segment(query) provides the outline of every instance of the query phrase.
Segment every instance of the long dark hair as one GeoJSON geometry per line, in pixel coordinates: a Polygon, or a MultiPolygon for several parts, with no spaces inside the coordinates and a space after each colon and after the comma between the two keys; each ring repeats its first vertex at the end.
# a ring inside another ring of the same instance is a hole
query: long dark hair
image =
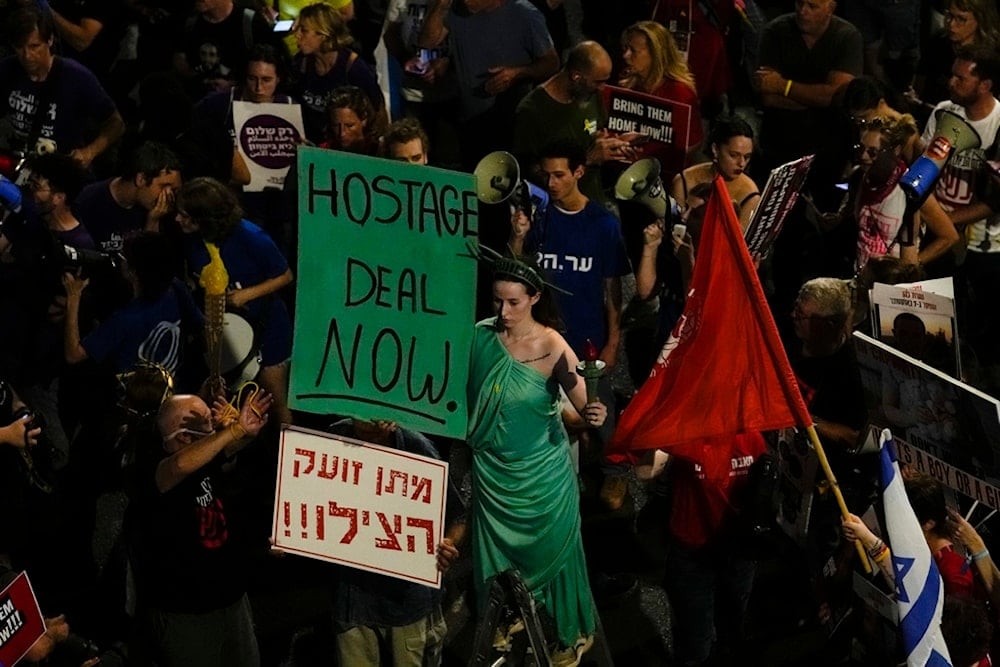
{"type": "MultiPolygon", "coordinates": [[[[500,272],[493,272],[493,282],[504,281],[515,282],[523,285],[529,297],[539,295],[539,299],[531,308],[531,315],[536,322],[559,331],[563,331],[564,327],[554,298],[551,290],[544,287],[540,290],[522,277],[510,273],[500,272]]],[[[536,272],[541,275],[540,269],[533,266],[536,272]]]]}

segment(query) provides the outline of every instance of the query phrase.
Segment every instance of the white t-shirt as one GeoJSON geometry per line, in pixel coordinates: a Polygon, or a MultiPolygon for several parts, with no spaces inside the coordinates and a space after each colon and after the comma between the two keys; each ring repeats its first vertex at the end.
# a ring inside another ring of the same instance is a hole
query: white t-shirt
{"type": "MultiPolygon", "coordinates": [[[[995,98],[993,108],[984,119],[973,121],[968,119],[963,107],[950,101],[945,101],[938,104],[929,119],[922,136],[923,144],[928,145],[935,134],[937,122],[936,115],[937,109],[944,109],[962,117],[976,130],[981,140],[981,147],[958,152],[944,169],[935,189],[936,197],[947,211],[972,203],[976,198],[975,187],[988,150],[994,144],[1000,125],[1000,103],[995,98]]],[[[994,216],[988,220],[984,219],[970,223],[966,230],[966,241],[969,250],[976,252],[1000,252],[1000,216],[994,216]]]]}

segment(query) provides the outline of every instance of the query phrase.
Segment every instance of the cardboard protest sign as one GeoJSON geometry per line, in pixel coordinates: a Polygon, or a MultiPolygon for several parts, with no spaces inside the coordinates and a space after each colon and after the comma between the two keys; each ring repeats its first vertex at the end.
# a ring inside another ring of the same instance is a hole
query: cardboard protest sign
{"type": "Polygon", "coordinates": [[[465,395],[474,319],[476,264],[467,244],[477,238],[478,210],[474,175],[345,153],[305,147],[299,151],[299,245],[296,312],[290,387],[291,407],[308,412],[393,420],[415,430],[455,437],[465,437],[467,417],[465,395]]]}
{"type": "Polygon", "coordinates": [[[972,477],[994,483],[1000,482],[1000,402],[982,392],[898,351],[886,344],[855,331],[853,340],[870,419],[879,429],[891,428],[894,436],[972,477]]]}
{"type": "Polygon", "coordinates": [[[442,574],[436,568],[436,548],[443,535],[448,474],[447,462],[337,436],[292,427],[282,432],[272,535],[276,547],[288,552],[439,588],[442,574]]]}
{"type": "Polygon", "coordinates": [[[782,165],[771,171],[758,205],[753,214],[744,234],[751,255],[766,256],[778,235],[787,216],[798,200],[799,193],[807,177],[815,156],[810,155],[782,165]]]}
{"type": "MultiPolygon", "coordinates": [[[[909,465],[919,472],[935,478],[943,485],[955,490],[984,505],[993,509],[1000,509],[1000,479],[993,483],[977,477],[957,468],[914,445],[894,435],[893,437],[900,465],[909,465]]],[[[882,427],[871,425],[865,443],[875,442],[876,448],[882,427]]]]}
{"type": "Polygon", "coordinates": [[[619,87],[606,85],[601,88],[603,100],[608,117],[607,130],[620,133],[637,132],[653,141],[672,145],[686,152],[688,147],[692,110],[691,105],[619,87]]]}
{"type": "Polygon", "coordinates": [[[15,580],[0,593],[0,666],[10,666],[18,662],[27,652],[45,633],[45,624],[27,574],[22,572],[15,580]]]}
{"type": "Polygon", "coordinates": [[[960,377],[961,373],[954,299],[927,291],[899,285],[889,285],[876,283],[871,290],[871,300],[873,319],[879,339],[906,354],[954,377],[960,377]]]}
{"type": "Polygon", "coordinates": [[[232,109],[237,149],[251,172],[251,182],[243,187],[246,192],[258,192],[268,188],[281,189],[288,170],[296,158],[296,150],[305,135],[300,105],[296,104],[255,103],[233,100],[232,109]]]}
{"type": "Polygon", "coordinates": [[[900,283],[896,286],[908,288],[912,290],[932,293],[955,300],[954,283],[952,276],[944,278],[927,280],[911,283],[900,283]]]}
{"type": "Polygon", "coordinates": [[[768,449],[778,463],[780,474],[778,513],[776,519],[779,526],[787,535],[801,545],[805,545],[811,514],[819,460],[816,453],[804,432],[789,428],[780,430],[775,442],[768,440],[768,449]]]}

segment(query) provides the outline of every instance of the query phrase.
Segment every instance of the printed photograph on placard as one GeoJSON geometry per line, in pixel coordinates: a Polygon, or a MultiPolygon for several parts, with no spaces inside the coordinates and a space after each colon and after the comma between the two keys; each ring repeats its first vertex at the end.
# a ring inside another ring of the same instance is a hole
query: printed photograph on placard
{"type": "Polygon", "coordinates": [[[774,440],[768,438],[768,450],[777,459],[781,477],[779,488],[777,523],[786,534],[801,546],[806,544],[819,463],[817,454],[809,442],[806,434],[795,429],[781,429],[774,440]]]}
{"type": "Polygon", "coordinates": [[[902,286],[876,283],[871,292],[871,302],[879,340],[913,358],[956,378],[961,378],[961,365],[956,341],[958,340],[955,301],[949,297],[902,286]]]}
{"type": "Polygon", "coordinates": [[[855,332],[852,337],[871,422],[879,427],[891,429],[894,434],[935,457],[973,476],[993,483],[1000,478],[1000,401],[871,337],[855,332]]]}

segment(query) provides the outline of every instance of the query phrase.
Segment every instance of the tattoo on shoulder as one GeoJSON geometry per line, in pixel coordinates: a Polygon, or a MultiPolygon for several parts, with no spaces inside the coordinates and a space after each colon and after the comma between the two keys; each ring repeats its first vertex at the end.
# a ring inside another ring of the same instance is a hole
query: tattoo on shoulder
{"type": "Polygon", "coordinates": [[[526,364],[536,362],[544,359],[551,356],[551,352],[547,352],[547,353],[535,358],[523,360],[517,360],[521,363],[526,364]]]}

